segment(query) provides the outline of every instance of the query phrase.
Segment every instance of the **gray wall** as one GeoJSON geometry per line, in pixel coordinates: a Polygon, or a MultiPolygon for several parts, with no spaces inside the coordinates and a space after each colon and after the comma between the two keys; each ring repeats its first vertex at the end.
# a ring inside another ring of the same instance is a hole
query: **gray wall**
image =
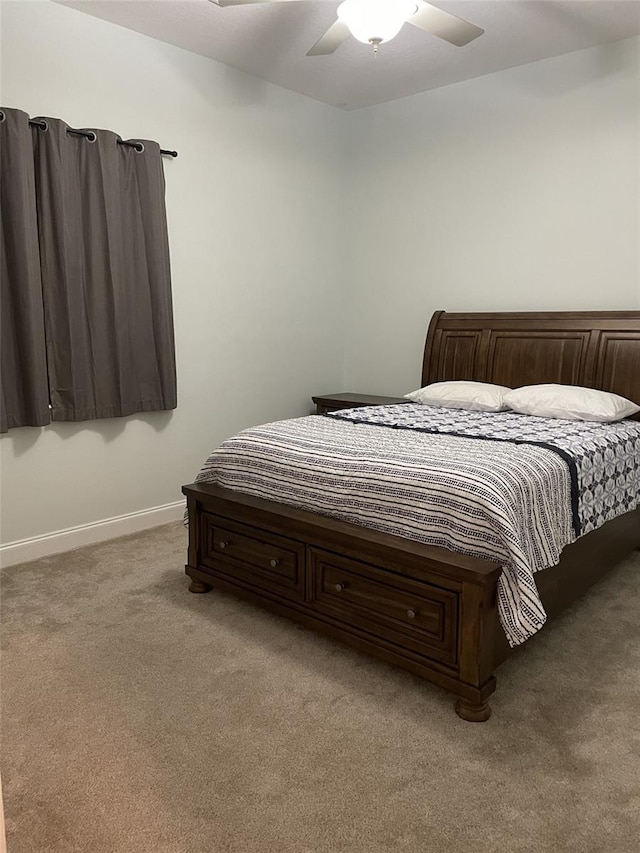
{"type": "Polygon", "coordinates": [[[352,183],[350,200],[351,290],[346,335],[345,383],[349,388],[398,395],[418,386],[426,325],[433,310],[571,310],[640,308],[640,39],[635,38],[550,59],[355,112],[350,130],[352,183]]]}

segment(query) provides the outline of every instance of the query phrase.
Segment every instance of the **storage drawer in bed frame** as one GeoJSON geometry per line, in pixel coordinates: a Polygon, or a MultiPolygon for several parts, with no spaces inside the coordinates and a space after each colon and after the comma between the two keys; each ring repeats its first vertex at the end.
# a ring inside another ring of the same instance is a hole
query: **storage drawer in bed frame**
{"type": "Polygon", "coordinates": [[[381,566],[358,561],[308,546],[307,559],[308,598],[312,608],[349,625],[357,625],[376,636],[383,631],[386,638],[397,645],[432,660],[437,660],[455,666],[458,657],[457,642],[457,630],[459,603],[459,588],[447,588],[424,582],[390,572],[381,566]]]}
{"type": "Polygon", "coordinates": [[[390,571],[382,565],[352,559],[204,511],[200,524],[200,566],[213,577],[254,591],[288,598],[304,603],[318,614],[349,629],[355,627],[374,638],[384,638],[384,643],[403,649],[429,661],[438,661],[455,668],[458,657],[458,637],[457,632],[460,583],[449,582],[448,587],[422,581],[390,571]]]}
{"type": "Polygon", "coordinates": [[[304,546],[292,540],[279,536],[209,513],[204,513],[200,527],[201,543],[201,564],[215,574],[249,587],[300,600],[304,600],[304,546]]]}

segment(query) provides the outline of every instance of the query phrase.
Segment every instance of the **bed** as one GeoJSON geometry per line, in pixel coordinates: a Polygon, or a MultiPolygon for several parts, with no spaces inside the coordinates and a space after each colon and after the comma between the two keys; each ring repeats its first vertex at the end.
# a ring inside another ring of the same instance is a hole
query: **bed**
{"type": "MultiPolygon", "coordinates": [[[[214,587],[234,593],[422,677],[456,695],[455,712],[466,721],[482,722],[490,716],[489,698],[496,688],[495,670],[513,652],[499,618],[498,598],[503,568],[498,562],[457,552],[203,481],[185,486],[189,524],[189,545],[186,569],[192,593],[206,593],[214,587]]],[[[421,385],[444,380],[468,379],[513,387],[542,383],[578,385],[610,391],[640,402],[640,311],[558,313],[452,313],[437,311],[429,324],[424,354],[421,385]]],[[[549,620],[554,618],[628,553],[640,546],[640,511],[639,507],[610,520],[563,548],[558,564],[535,574],[535,585],[549,620]]]]}

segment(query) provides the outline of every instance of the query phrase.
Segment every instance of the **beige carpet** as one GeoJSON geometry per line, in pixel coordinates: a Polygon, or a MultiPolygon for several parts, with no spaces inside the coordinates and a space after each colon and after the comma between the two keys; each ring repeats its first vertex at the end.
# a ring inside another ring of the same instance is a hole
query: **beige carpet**
{"type": "Polygon", "coordinates": [[[198,596],[188,593],[183,568],[186,534],[176,524],[5,570],[2,576],[3,634],[3,776],[10,853],[343,853],[578,851],[588,853],[638,853],[640,831],[640,554],[628,559],[576,606],[500,669],[492,719],[484,724],[465,724],[454,715],[452,698],[438,689],[221,593],[198,596]]]}

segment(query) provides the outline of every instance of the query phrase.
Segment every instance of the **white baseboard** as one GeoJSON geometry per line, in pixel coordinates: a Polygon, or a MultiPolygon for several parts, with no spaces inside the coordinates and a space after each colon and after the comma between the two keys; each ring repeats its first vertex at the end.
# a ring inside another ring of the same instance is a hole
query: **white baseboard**
{"type": "Polygon", "coordinates": [[[0,545],[0,567],[5,568],[11,565],[36,559],[125,535],[181,519],[185,508],[185,500],[180,501],[86,524],[26,539],[0,545]]]}

